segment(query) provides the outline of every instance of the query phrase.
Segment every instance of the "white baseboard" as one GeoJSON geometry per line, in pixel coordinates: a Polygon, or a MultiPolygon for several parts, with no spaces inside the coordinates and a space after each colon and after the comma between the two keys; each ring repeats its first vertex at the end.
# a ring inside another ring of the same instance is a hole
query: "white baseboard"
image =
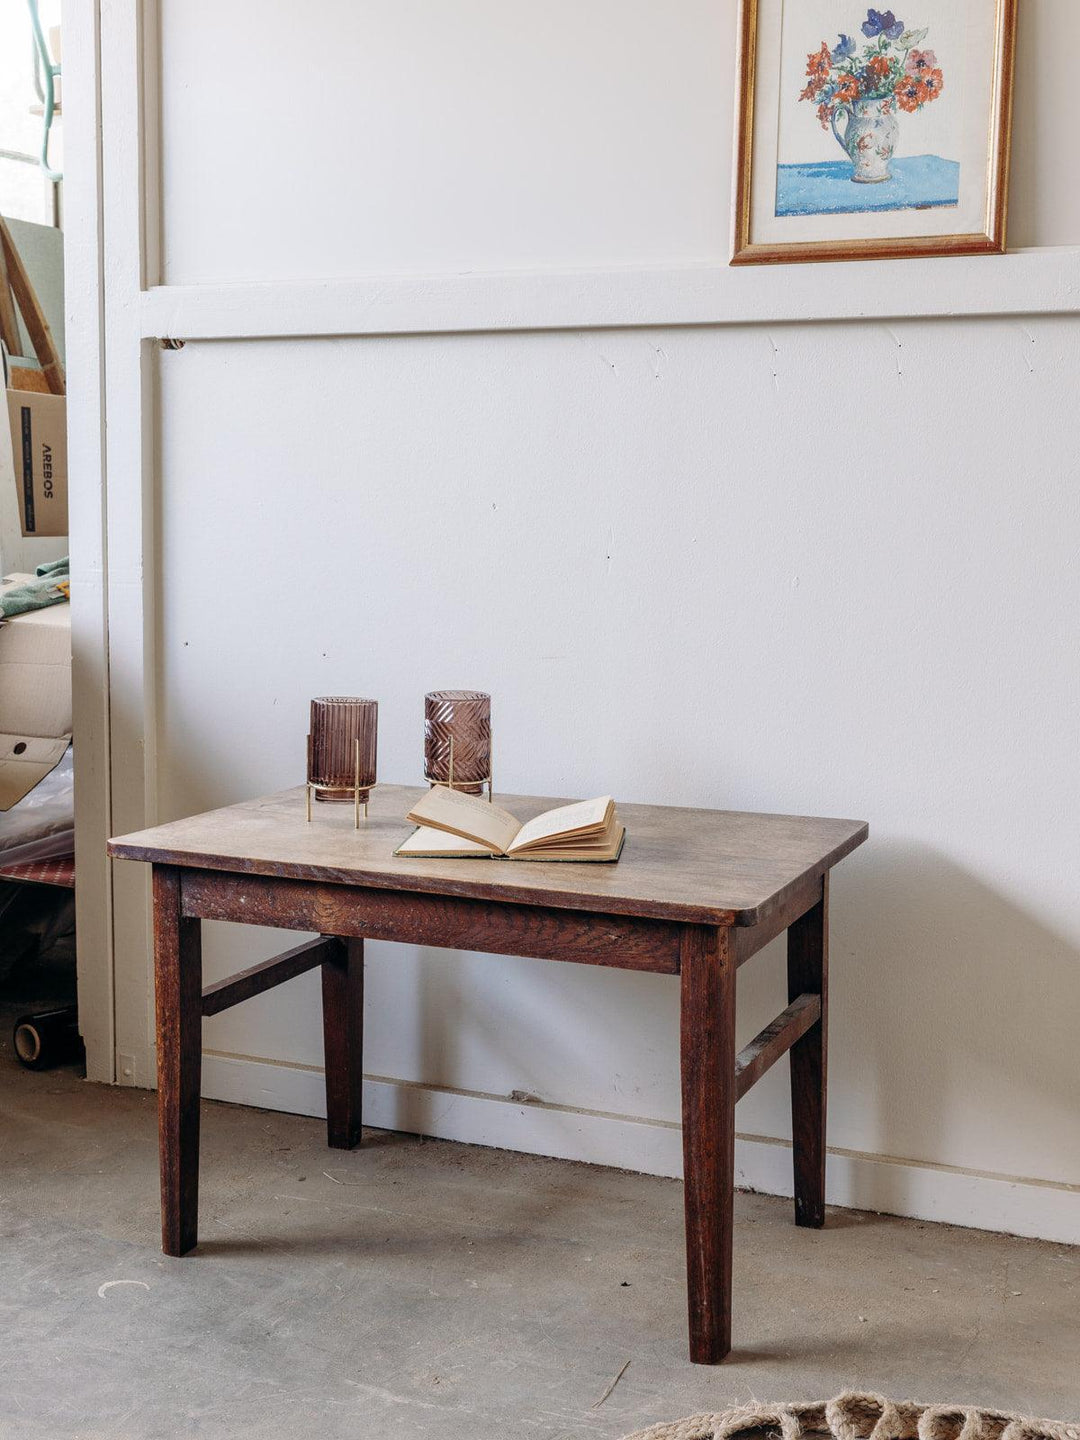
{"type": "MultiPolygon", "coordinates": [[[[662,1176],[681,1177],[681,1131],[675,1123],[639,1119],[472,1092],[439,1089],[375,1076],[364,1081],[364,1121],[375,1127],[597,1164],[662,1176]]],[[[839,1149],[829,1149],[827,1198],[830,1204],[1067,1243],[1080,1245],[1080,1187],[999,1175],[839,1149]]],[[[202,1094],[207,1098],[311,1116],[326,1115],[322,1070],[212,1052],[204,1054],[202,1094]]],[[[736,1176],[739,1187],[782,1197],[792,1195],[790,1143],[765,1137],[739,1135],[736,1146],[736,1176]]]]}

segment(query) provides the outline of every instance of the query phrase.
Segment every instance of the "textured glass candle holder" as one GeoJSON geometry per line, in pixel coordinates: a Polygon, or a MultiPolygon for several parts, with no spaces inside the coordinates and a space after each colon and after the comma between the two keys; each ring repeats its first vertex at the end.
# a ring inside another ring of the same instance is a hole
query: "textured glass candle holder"
{"type": "Polygon", "coordinates": [[[462,690],[443,690],[425,695],[424,730],[424,774],[429,783],[443,785],[471,794],[481,794],[486,784],[491,798],[492,755],[491,698],[487,693],[462,690]]]}
{"type": "Polygon", "coordinates": [[[307,774],[307,813],[310,821],[312,794],[319,802],[350,801],[354,803],[358,823],[360,806],[367,808],[371,788],[376,782],[378,704],[375,700],[358,697],[320,697],[311,700],[307,774]]]}

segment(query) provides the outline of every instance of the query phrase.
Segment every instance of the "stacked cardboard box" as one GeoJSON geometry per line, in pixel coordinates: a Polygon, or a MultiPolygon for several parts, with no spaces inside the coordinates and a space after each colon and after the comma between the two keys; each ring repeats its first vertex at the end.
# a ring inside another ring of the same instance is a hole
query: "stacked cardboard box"
{"type": "MultiPolygon", "coordinates": [[[[0,624],[0,811],[6,811],[24,797],[60,762],[70,742],[72,726],[70,604],[66,602],[11,618],[0,624]]],[[[0,582],[0,591],[26,583],[31,577],[16,574],[0,582]]]]}

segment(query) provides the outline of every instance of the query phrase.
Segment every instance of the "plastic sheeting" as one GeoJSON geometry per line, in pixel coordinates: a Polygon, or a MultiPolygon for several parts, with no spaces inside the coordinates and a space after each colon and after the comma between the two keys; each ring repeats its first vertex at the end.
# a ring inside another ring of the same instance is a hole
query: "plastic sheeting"
{"type": "Polygon", "coordinates": [[[63,759],[32,791],[5,813],[0,813],[0,863],[7,865],[71,855],[74,851],[73,751],[70,746],[63,759]]]}

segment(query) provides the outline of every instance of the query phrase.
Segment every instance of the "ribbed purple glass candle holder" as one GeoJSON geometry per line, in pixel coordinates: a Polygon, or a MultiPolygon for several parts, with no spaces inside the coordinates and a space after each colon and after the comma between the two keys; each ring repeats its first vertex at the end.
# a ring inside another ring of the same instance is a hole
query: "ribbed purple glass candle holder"
{"type": "Polygon", "coordinates": [[[469,794],[481,794],[485,784],[489,785],[492,771],[491,698],[487,693],[463,690],[445,690],[428,693],[425,697],[424,728],[424,775],[429,782],[447,785],[469,794]]]}
{"type": "Polygon", "coordinates": [[[378,705],[376,700],[358,697],[320,697],[311,700],[308,763],[308,785],[314,789],[316,801],[355,801],[365,805],[376,779],[378,705]]]}

